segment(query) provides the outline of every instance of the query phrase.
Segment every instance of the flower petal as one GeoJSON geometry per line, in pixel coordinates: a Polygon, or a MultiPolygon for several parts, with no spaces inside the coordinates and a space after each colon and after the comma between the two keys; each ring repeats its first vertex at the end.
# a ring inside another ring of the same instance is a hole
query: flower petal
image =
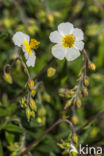
{"type": "Polygon", "coordinates": [[[29,54],[25,49],[24,45],[22,48],[22,49],[24,53],[25,58],[27,59],[29,54]]]}
{"type": "Polygon", "coordinates": [[[58,31],[53,31],[55,32],[51,32],[49,37],[50,41],[52,41],[54,43],[60,43],[62,41],[62,37],[58,31]]]}
{"type": "Polygon", "coordinates": [[[77,28],[75,28],[73,32],[73,34],[76,38],[77,41],[80,41],[84,39],[84,34],[82,30],[77,28]]]}
{"type": "Polygon", "coordinates": [[[29,68],[31,66],[34,67],[36,58],[34,51],[29,55],[28,54],[27,62],[26,63],[29,68]]]}
{"type": "Polygon", "coordinates": [[[82,41],[76,41],[75,43],[75,47],[80,50],[83,50],[84,46],[84,42],[82,41]]]}
{"type": "Polygon", "coordinates": [[[72,33],[74,28],[73,29],[73,24],[69,23],[71,22],[65,22],[67,23],[62,23],[58,25],[58,30],[61,34],[63,36],[69,34],[71,34],[72,33]]]}
{"type": "Polygon", "coordinates": [[[20,47],[26,39],[29,43],[30,37],[29,36],[21,32],[16,32],[13,36],[12,41],[13,39],[14,44],[20,47]]]}
{"type": "Polygon", "coordinates": [[[73,61],[74,60],[78,57],[80,56],[80,51],[79,53],[78,49],[74,48],[68,48],[67,51],[66,59],[69,61],[73,61]]]}
{"type": "Polygon", "coordinates": [[[66,49],[61,45],[63,44],[56,44],[56,45],[52,47],[52,52],[53,56],[59,59],[60,60],[64,59],[64,58],[66,55],[66,49]]]}

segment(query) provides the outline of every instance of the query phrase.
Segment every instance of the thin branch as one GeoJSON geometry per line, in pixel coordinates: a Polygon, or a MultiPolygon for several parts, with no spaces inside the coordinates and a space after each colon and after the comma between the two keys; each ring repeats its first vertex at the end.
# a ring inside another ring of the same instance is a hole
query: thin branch
{"type": "Polygon", "coordinates": [[[41,0],[45,8],[47,13],[51,13],[50,6],[49,8],[48,1],[46,0],[41,0]]]}
{"type": "Polygon", "coordinates": [[[94,120],[98,118],[100,116],[104,116],[104,112],[100,112],[98,113],[92,117],[89,121],[76,131],[78,133],[81,131],[87,126],[94,120]]]}
{"type": "Polygon", "coordinates": [[[72,128],[72,134],[74,134],[74,127],[71,121],[70,121],[66,119],[60,119],[57,121],[50,127],[44,132],[43,133],[40,137],[31,144],[26,147],[22,153],[21,152],[19,156],[22,156],[27,152],[35,145],[47,134],[55,127],[59,124],[63,122],[65,122],[69,124],[72,128]]]}
{"type": "MultiPolygon", "coordinates": [[[[47,63],[40,71],[33,79],[35,82],[42,74],[53,61],[55,59],[52,57],[47,63]]],[[[19,97],[23,95],[26,90],[26,88],[24,88],[19,94],[12,99],[11,99],[9,103],[11,104],[12,103],[16,101],[19,97]]]]}
{"type": "Polygon", "coordinates": [[[27,74],[28,78],[29,81],[31,78],[27,67],[20,57],[17,57],[12,63],[11,65],[7,64],[4,66],[4,74],[6,71],[7,66],[9,68],[9,72],[10,72],[14,65],[15,65],[18,59],[21,63],[23,67],[27,74]]]}
{"type": "Polygon", "coordinates": [[[28,20],[26,15],[20,5],[17,0],[8,0],[10,1],[14,4],[20,16],[21,20],[26,28],[27,30],[28,28],[29,24],[28,26],[28,21],[26,20],[28,20]]]}
{"type": "Polygon", "coordinates": [[[23,61],[22,61],[20,57],[18,57],[17,60],[19,60],[24,68],[28,76],[28,80],[31,80],[30,74],[27,67],[23,61]]]}
{"type": "Polygon", "coordinates": [[[84,59],[83,68],[81,74],[81,79],[79,81],[77,91],[77,97],[79,95],[80,87],[81,87],[81,83],[82,83],[84,78],[84,74],[86,74],[86,70],[87,58],[87,54],[85,49],[84,48],[82,52],[84,56],[84,59]]]}

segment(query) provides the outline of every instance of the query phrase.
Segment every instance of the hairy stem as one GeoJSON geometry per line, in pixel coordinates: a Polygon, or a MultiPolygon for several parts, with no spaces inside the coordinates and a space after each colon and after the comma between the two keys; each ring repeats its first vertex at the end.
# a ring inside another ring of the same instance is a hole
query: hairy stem
{"type": "Polygon", "coordinates": [[[43,133],[40,137],[31,144],[26,147],[22,153],[21,152],[19,156],[22,156],[27,152],[35,145],[39,142],[42,138],[43,137],[48,133],[56,126],[61,123],[64,122],[68,123],[72,128],[72,134],[74,134],[74,127],[71,121],[70,121],[66,119],[60,119],[57,121],[50,127],[45,131],[43,133]]]}
{"type": "Polygon", "coordinates": [[[84,56],[84,59],[83,68],[81,74],[81,79],[79,81],[77,91],[77,97],[79,95],[80,87],[81,87],[81,83],[82,83],[84,78],[84,74],[86,74],[86,69],[87,59],[87,55],[85,50],[84,48],[82,52],[84,56]]]}
{"type": "MultiPolygon", "coordinates": [[[[48,67],[53,61],[55,59],[52,57],[47,63],[40,71],[33,79],[35,82],[37,80],[48,67]]],[[[26,88],[23,89],[23,90],[12,99],[10,100],[10,104],[16,101],[19,97],[23,95],[26,90],[26,88]]]]}
{"type": "Polygon", "coordinates": [[[87,126],[93,121],[96,119],[98,119],[99,116],[104,116],[104,112],[100,112],[95,115],[90,119],[89,120],[89,121],[76,131],[78,132],[76,133],[79,133],[87,126]]]}

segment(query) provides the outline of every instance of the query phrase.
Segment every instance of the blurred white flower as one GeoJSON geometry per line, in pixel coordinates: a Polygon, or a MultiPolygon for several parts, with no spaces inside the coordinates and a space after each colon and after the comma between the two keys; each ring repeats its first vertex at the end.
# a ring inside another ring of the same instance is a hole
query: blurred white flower
{"type": "Polygon", "coordinates": [[[49,35],[50,41],[53,41],[51,42],[56,43],[56,45],[52,47],[52,52],[53,56],[59,59],[60,60],[64,59],[65,58],[69,61],[73,61],[75,59],[79,56],[80,56],[80,51],[82,51],[84,47],[84,42],[82,40],[84,39],[84,35],[82,30],[77,28],[74,28],[72,23],[67,22],[66,23],[62,23],[58,25],[58,30],[50,33],[50,37],[49,35]]]}
{"type": "Polygon", "coordinates": [[[41,42],[36,41],[38,40],[32,39],[30,41],[30,37],[27,35],[21,32],[16,32],[13,36],[12,41],[13,39],[14,44],[18,46],[18,47],[22,47],[22,49],[24,53],[25,59],[26,57],[27,63],[26,61],[27,66],[32,66],[32,68],[35,64],[36,56],[35,55],[35,51],[32,49],[37,49],[37,48],[40,43],[41,42]]]}

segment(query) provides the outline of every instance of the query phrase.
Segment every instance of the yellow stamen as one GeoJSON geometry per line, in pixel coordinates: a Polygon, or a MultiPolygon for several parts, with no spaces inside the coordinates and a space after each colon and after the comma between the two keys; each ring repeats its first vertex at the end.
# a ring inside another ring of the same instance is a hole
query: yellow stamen
{"type": "Polygon", "coordinates": [[[25,47],[25,49],[30,55],[32,52],[32,50],[27,40],[26,39],[23,43],[25,47]]]}
{"type": "Polygon", "coordinates": [[[35,39],[31,39],[30,43],[30,47],[33,49],[37,49],[39,44],[41,43],[39,42],[35,39]]]}
{"type": "Polygon", "coordinates": [[[74,44],[75,40],[75,38],[73,34],[69,34],[69,35],[64,36],[62,40],[63,46],[66,48],[72,48],[74,44]]]}

